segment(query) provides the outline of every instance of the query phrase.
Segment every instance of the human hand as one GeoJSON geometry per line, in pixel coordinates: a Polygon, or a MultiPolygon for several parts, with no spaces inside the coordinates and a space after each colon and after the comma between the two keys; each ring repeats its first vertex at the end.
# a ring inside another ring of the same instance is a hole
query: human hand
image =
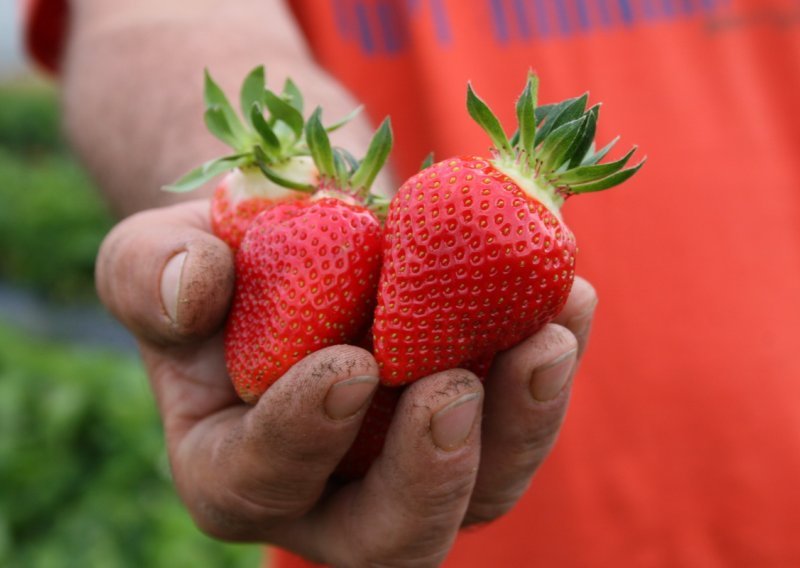
{"type": "Polygon", "coordinates": [[[462,525],[491,521],[515,505],[555,441],[567,404],[574,367],[588,335],[595,299],[592,287],[579,278],[559,320],[514,348],[498,356],[484,387],[472,373],[458,369],[438,373],[409,386],[401,398],[383,452],[363,480],[342,484],[330,483],[329,477],[355,437],[378,380],[378,368],[370,353],[354,346],[337,346],[317,351],[293,367],[251,407],[237,398],[226,373],[220,332],[233,291],[233,261],[228,247],[209,232],[207,200],[139,213],[120,223],[103,242],[97,262],[97,287],[104,304],[136,335],[164,423],[168,451],[177,489],[199,528],[223,540],[270,542],[316,561],[339,566],[436,566],[444,559],[462,525]]]}

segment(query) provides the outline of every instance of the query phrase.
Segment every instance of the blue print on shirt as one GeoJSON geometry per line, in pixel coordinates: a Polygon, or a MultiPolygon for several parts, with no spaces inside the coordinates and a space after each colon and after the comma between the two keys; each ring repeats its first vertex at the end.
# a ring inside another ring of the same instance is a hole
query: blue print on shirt
{"type": "Polygon", "coordinates": [[[457,40],[454,36],[449,10],[472,10],[481,17],[485,17],[489,37],[500,45],[515,42],[538,42],[603,31],[609,31],[664,21],[710,15],[728,8],[734,0],[330,0],[334,8],[336,29],[344,40],[355,44],[367,55],[389,55],[401,53],[409,49],[413,30],[419,21],[428,21],[435,40],[444,47],[457,40]]]}
{"type": "Polygon", "coordinates": [[[335,14],[336,26],[343,39],[356,42],[363,52],[368,54],[383,53],[396,53],[408,48],[410,41],[410,27],[418,18],[426,18],[433,23],[436,39],[441,44],[448,44],[451,39],[451,30],[443,0],[332,0],[335,14]]]}
{"type": "Polygon", "coordinates": [[[731,0],[488,0],[495,40],[502,44],[514,41],[542,41],[605,30],[648,24],[661,20],[670,20],[715,12],[729,4],[731,0]]]}

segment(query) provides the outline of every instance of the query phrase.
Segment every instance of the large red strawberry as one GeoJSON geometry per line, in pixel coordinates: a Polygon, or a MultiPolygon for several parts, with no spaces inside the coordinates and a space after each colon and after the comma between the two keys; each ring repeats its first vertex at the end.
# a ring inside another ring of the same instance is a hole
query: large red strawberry
{"type": "Polygon", "coordinates": [[[381,263],[382,229],[380,221],[370,209],[377,199],[369,196],[369,189],[391,148],[391,132],[387,119],[378,130],[363,161],[358,163],[341,151],[331,147],[317,110],[310,118],[305,129],[309,148],[320,174],[319,188],[309,199],[276,205],[258,215],[248,229],[235,258],[236,283],[234,297],[225,332],[225,355],[230,376],[240,397],[248,403],[255,403],[264,391],[300,359],[327,345],[358,342],[371,324],[381,263]]]}
{"type": "Polygon", "coordinates": [[[466,367],[484,376],[496,352],[513,346],[552,320],[564,306],[575,275],[576,241],[559,210],[568,196],[605,189],[625,181],[642,166],[623,169],[634,150],[615,162],[598,164],[614,143],[596,152],[593,141],[599,106],[586,109],[587,95],[552,105],[536,107],[537,79],[531,74],[517,105],[519,128],[510,141],[495,115],[468,86],[467,105],[470,115],[488,133],[494,144],[490,157],[459,156],[431,165],[404,183],[390,205],[386,225],[383,266],[374,326],[375,351],[385,385],[402,385],[447,368],[466,367]]]}
{"type": "MultiPolygon", "coordinates": [[[[239,117],[223,91],[206,71],[204,85],[205,121],[210,132],[233,149],[233,154],[206,163],[187,174],[166,189],[179,192],[195,189],[221,174],[226,173],[215,189],[211,202],[210,217],[213,231],[235,251],[239,246],[247,227],[260,212],[278,203],[307,199],[318,183],[319,173],[311,157],[304,137],[303,96],[292,81],[287,79],[281,95],[266,88],[264,67],[260,66],[252,70],[244,80],[239,96],[243,122],[239,117]]],[[[329,132],[347,122],[352,115],[328,128],[329,132]]]]}

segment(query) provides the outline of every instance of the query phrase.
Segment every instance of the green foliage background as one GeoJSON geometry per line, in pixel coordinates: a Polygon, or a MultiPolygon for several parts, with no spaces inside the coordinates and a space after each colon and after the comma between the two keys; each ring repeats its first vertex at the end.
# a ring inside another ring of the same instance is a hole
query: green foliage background
{"type": "Polygon", "coordinates": [[[97,246],[112,224],[112,220],[82,170],[69,153],[60,132],[57,103],[53,91],[41,85],[27,84],[0,87],[0,205],[0,277],[30,288],[49,299],[64,301],[88,300],[93,297],[93,265],[97,246]]]}
{"type": "MultiPolygon", "coordinates": [[[[174,493],[165,454],[163,436],[146,377],[136,357],[88,346],[57,344],[10,327],[0,314],[0,567],[152,567],[259,566],[261,547],[226,545],[205,537],[195,527],[174,493]]],[[[0,86],[0,281],[32,291],[47,302],[95,302],[92,279],[95,250],[113,222],[86,177],[68,151],[59,131],[58,108],[53,90],[35,82],[0,86]]]]}

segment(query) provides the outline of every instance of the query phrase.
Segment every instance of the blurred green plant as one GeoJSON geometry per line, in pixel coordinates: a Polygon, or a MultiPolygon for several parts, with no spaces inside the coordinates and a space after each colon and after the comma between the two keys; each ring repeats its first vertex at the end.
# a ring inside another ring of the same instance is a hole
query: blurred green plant
{"type": "Polygon", "coordinates": [[[132,358],[100,351],[59,346],[21,336],[18,332],[0,325],[0,566],[63,567],[77,566],[128,567],[171,567],[259,566],[260,547],[222,544],[200,534],[174,493],[164,452],[162,432],[144,372],[132,358]]]}
{"type": "Polygon", "coordinates": [[[55,91],[46,84],[32,80],[21,80],[19,81],[0,85],[0,147],[17,154],[26,155],[41,153],[66,152],[67,146],[60,130],[60,114],[55,91]]]}
{"type": "Polygon", "coordinates": [[[0,86],[0,278],[17,285],[31,288],[49,300],[66,301],[84,301],[94,297],[93,268],[97,249],[103,237],[112,226],[113,221],[85,173],[68,152],[59,128],[57,99],[52,89],[37,83],[23,83],[18,85],[0,86]]]}
{"type": "Polygon", "coordinates": [[[29,287],[52,301],[85,300],[94,296],[93,273],[97,249],[103,237],[112,226],[112,219],[95,195],[84,173],[69,157],[58,155],[44,155],[32,160],[20,160],[0,149],[0,255],[0,277],[19,285],[29,287]]]}

